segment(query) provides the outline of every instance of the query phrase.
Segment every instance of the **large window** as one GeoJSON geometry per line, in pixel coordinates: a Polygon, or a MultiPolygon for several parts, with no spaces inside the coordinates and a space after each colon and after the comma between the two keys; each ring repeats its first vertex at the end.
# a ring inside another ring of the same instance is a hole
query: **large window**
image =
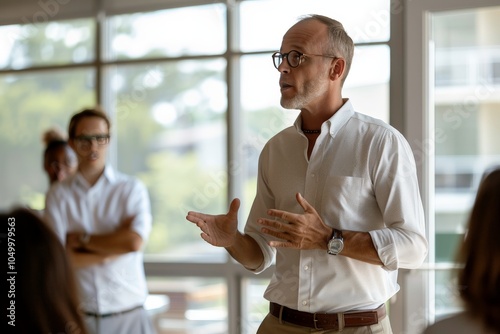
{"type": "Polygon", "coordinates": [[[272,136],[293,123],[299,113],[279,107],[278,71],[273,67],[270,54],[279,49],[283,34],[302,14],[317,13],[339,19],[356,42],[355,59],[343,92],[359,111],[389,121],[390,17],[389,0],[362,0],[334,5],[328,0],[247,0],[222,2],[206,0],[180,1],[165,0],[144,6],[130,1],[117,2],[102,0],[99,12],[81,3],[68,2],[54,7],[35,5],[31,12],[23,12],[23,6],[19,5],[19,23],[0,16],[0,103],[3,107],[0,116],[0,142],[2,186],[0,193],[0,210],[20,203],[42,210],[48,183],[42,168],[42,132],[55,125],[65,130],[71,115],[85,107],[101,104],[112,119],[112,137],[109,163],[122,172],[139,177],[147,186],[152,202],[153,230],[146,248],[146,269],[151,294],[168,298],[150,300],[149,306],[159,333],[253,333],[267,312],[268,303],[261,297],[272,271],[254,277],[231,260],[223,249],[212,247],[200,238],[198,229],[184,219],[188,210],[218,213],[226,211],[230,198],[242,198],[240,222],[243,227],[255,193],[257,160],[264,143],[272,136]]]}
{"type": "Polygon", "coordinates": [[[498,128],[500,120],[500,87],[498,79],[498,71],[500,38],[495,32],[499,30],[500,8],[497,1],[456,0],[452,2],[444,0],[423,0],[407,4],[411,13],[405,30],[408,43],[406,54],[406,113],[408,129],[407,136],[416,153],[418,170],[421,174],[422,192],[428,223],[429,253],[428,264],[421,268],[404,273],[401,278],[405,313],[403,331],[409,333],[417,333],[429,323],[462,310],[463,306],[458,296],[457,271],[461,264],[456,263],[457,249],[464,237],[467,222],[480,180],[487,169],[500,163],[500,156],[498,128]]]}
{"type": "Polygon", "coordinates": [[[449,269],[437,270],[435,277],[436,294],[434,307],[436,319],[460,309],[460,304],[451,292],[456,288],[456,273],[453,269],[457,248],[464,236],[468,216],[474,200],[478,185],[484,172],[489,168],[500,165],[500,147],[493,143],[498,143],[500,139],[497,129],[500,124],[500,104],[498,100],[500,78],[494,69],[500,62],[500,40],[497,35],[490,32],[500,30],[500,7],[440,12],[432,16],[432,40],[435,46],[434,56],[435,62],[434,112],[436,137],[435,148],[435,263],[449,264],[449,269]]]}

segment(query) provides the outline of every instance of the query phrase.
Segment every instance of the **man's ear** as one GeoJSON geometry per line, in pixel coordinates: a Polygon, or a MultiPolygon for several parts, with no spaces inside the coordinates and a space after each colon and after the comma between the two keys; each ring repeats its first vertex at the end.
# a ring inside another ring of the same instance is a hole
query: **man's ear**
{"type": "Polygon", "coordinates": [[[341,58],[336,58],[332,60],[332,64],[330,70],[330,79],[334,81],[335,80],[340,79],[343,77],[345,70],[345,59],[341,58]]]}

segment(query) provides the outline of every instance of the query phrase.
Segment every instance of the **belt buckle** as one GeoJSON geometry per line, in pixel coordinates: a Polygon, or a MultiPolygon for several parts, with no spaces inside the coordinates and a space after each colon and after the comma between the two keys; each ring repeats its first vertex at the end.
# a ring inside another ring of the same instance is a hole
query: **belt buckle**
{"type": "Polygon", "coordinates": [[[316,317],[317,313],[314,313],[313,315],[313,319],[314,329],[317,330],[321,330],[324,328],[320,327],[317,327],[317,322],[319,321],[316,317]]]}

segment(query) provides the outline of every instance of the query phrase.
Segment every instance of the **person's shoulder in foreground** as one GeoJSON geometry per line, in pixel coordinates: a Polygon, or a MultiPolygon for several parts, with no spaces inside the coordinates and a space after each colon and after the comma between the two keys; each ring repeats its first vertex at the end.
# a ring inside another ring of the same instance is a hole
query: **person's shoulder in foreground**
{"type": "Polygon", "coordinates": [[[0,221],[8,225],[9,234],[15,242],[15,268],[15,282],[15,296],[9,297],[9,304],[15,307],[15,317],[9,321],[17,329],[16,333],[60,333],[67,332],[85,334],[87,331],[79,307],[80,301],[77,294],[77,286],[72,268],[62,245],[52,231],[40,217],[33,211],[19,206],[6,213],[0,212],[0,221]]]}
{"type": "Polygon", "coordinates": [[[484,328],[481,323],[466,312],[462,312],[457,314],[440,320],[435,323],[427,328],[423,333],[424,334],[468,334],[495,334],[499,333],[484,328]]]}
{"type": "Polygon", "coordinates": [[[426,330],[424,334],[445,333],[471,333],[488,334],[493,333],[500,334],[500,291],[499,287],[500,275],[500,245],[497,240],[500,233],[500,208],[498,204],[500,200],[500,168],[496,166],[485,171],[477,192],[473,207],[469,216],[465,237],[459,248],[456,262],[465,264],[458,272],[457,282],[459,295],[464,304],[465,312],[452,317],[438,321],[426,330]]]}

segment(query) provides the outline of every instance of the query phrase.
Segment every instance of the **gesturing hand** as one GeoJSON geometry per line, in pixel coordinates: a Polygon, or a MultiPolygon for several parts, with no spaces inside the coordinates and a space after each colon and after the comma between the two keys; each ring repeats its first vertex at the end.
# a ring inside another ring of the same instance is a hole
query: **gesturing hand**
{"type": "Polygon", "coordinates": [[[212,215],[189,211],[186,217],[187,220],[195,224],[202,230],[201,237],[207,242],[212,245],[222,247],[228,247],[233,245],[237,233],[238,221],[237,215],[240,205],[240,200],[236,198],[231,202],[228,214],[212,215]]]}
{"type": "Polygon", "coordinates": [[[263,226],[262,232],[276,238],[281,239],[281,241],[271,241],[269,244],[274,247],[281,247],[301,249],[326,249],[327,245],[332,233],[332,228],[327,226],[323,221],[315,209],[302,197],[300,193],[296,193],[296,200],[304,210],[304,214],[298,214],[285,211],[272,209],[268,211],[268,215],[280,218],[282,221],[261,218],[258,222],[263,226]]]}

